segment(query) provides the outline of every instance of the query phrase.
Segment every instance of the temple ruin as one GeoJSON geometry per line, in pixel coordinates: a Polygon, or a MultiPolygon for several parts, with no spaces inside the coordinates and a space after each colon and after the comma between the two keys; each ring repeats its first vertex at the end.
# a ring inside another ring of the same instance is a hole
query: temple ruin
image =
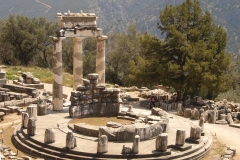
{"type": "Polygon", "coordinates": [[[102,29],[98,28],[96,22],[97,18],[95,13],[84,13],[81,11],[78,13],[72,13],[69,11],[63,14],[58,12],[56,17],[60,22],[60,29],[55,30],[56,36],[51,37],[53,41],[53,110],[62,110],[63,106],[62,93],[63,95],[62,86],[62,46],[62,42],[65,38],[70,37],[74,38],[74,44],[73,77],[73,90],[76,90],[77,86],[84,83],[82,82],[83,76],[83,63],[82,54],[83,56],[82,42],[85,37],[96,37],[97,41],[96,69],[96,73],[99,75],[98,79],[98,83],[105,84],[105,41],[108,37],[102,34],[102,29]]]}

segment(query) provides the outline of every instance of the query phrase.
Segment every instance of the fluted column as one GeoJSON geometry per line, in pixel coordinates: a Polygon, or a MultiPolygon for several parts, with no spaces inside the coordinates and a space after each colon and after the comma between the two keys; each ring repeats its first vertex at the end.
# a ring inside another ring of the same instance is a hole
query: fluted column
{"type": "Polygon", "coordinates": [[[66,38],[62,37],[52,37],[53,43],[53,58],[52,62],[53,74],[53,110],[63,110],[63,91],[62,84],[63,86],[62,68],[62,40],[66,38]]]}
{"type": "Polygon", "coordinates": [[[105,84],[105,41],[107,38],[107,36],[100,36],[102,37],[97,37],[97,46],[96,63],[96,72],[99,76],[98,79],[98,83],[101,84],[105,84]]]}
{"type": "Polygon", "coordinates": [[[83,56],[82,40],[84,39],[83,37],[79,38],[80,37],[76,38],[75,36],[74,41],[74,47],[73,64],[73,90],[77,90],[76,89],[78,85],[82,84],[83,74],[83,61],[82,54],[83,56]]]}

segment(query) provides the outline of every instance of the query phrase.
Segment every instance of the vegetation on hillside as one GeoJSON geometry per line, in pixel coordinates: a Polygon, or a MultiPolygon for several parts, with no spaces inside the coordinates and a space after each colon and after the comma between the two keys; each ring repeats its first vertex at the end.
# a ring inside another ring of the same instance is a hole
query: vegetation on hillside
{"type": "MultiPolygon", "coordinates": [[[[148,32],[153,35],[158,35],[159,38],[163,38],[160,33],[156,27],[158,20],[159,11],[164,9],[167,4],[175,6],[182,3],[185,0],[83,0],[79,1],[73,0],[58,0],[56,4],[56,0],[43,0],[35,1],[23,0],[19,1],[13,0],[6,0],[1,2],[0,9],[0,17],[4,18],[8,18],[10,14],[20,15],[24,15],[30,17],[45,17],[49,20],[55,20],[56,13],[61,12],[63,13],[69,10],[72,12],[79,12],[81,9],[85,12],[94,12],[99,17],[98,22],[98,27],[102,28],[105,33],[111,33],[112,31],[123,32],[127,29],[127,24],[132,22],[136,23],[137,28],[141,33],[148,32]]],[[[228,34],[228,39],[227,50],[236,53],[240,50],[240,30],[238,29],[240,24],[240,14],[239,9],[240,5],[239,0],[198,0],[201,4],[202,9],[211,13],[215,23],[223,26],[228,34]]]]}

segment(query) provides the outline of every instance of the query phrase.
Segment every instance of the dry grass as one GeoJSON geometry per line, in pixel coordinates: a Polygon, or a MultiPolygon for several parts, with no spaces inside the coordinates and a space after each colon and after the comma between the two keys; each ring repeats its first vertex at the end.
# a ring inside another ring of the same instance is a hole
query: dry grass
{"type": "MultiPolygon", "coordinates": [[[[15,126],[11,126],[9,127],[5,130],[4,131],[3,135],[4,145],[8,146],[10,147],[12,151],[16,153],[17,151],[17,150],[13,144],[11,140],[12,135],[15,128],[13,127],[15,126]]],[[[20,151],[18,151],[18,155],[17,155],[18,157],[25,156],[26,156],[26,154],[20,151]]]]}
{"type": "MultiPolygon", "coordinates": [[[[221,142],[216,136],[212,135],[213,141],[212,147],[211,148],[207,155],[203,158],[203,160],[207,160],[220,159],[218,158],[216,157],[221,157],[221,154],[222,156],[226,148],[226,145],[222,143],[221,142]]],[[[240,158],[240,157],[237,153],[236,151],[236,155],[233,158],[233,160],[239,160],[240,158]]]]}
{"type": "Polygon", "coordinates": [[[15,114],[10,114],[5,116],[3,121],[0,122],[0,126],[1,128],[1,124],[5,124],[11,122],[17,121],[21,120],[21,115],[17,115],[17,113],[13,113],[15,114]]]}
{"type": "Polygon", "coordinates": [[[108,123],[106,122],[113,122],[123,124],[121,125],[131,124],[131,121],[130,120],[118,119],[116,118],[118,117],[88,117],[86,118],[78,118],[74,119],[69,122],[71,124],[81,123],[85,123],[91,125],[100,126],[104,126],[108,123]]]}

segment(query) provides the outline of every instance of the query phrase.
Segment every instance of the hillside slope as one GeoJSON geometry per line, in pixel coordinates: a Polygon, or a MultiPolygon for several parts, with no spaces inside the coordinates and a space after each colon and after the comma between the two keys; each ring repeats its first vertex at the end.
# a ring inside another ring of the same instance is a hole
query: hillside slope
{"type": "MultiPolygon", "coordinates": [[[[159,21],[159,11],[164,9],[167,3],[168,4],[176,5],[183,2],[183,0],[136,0],[66,0],[19,0],[0,0],[0,18],[7,18],[11,14],[22,14],[31,17],[38,17],[43,16],[50,20],[55,20],[55,16],[57,12],[65,13],[69,10],[72,12],[79,12],[81,9],[84,12],[95,12],[99,18],[98,21],[98,27],[103,28],[105,33],[113,31],[124,31],[128,23],[136,22],[138,28],[142,33],[147,31],[154,35],[160,36],[160,33],[156,26],[159,21]]],[[[228,40],[229,38],[227,49],[232,52],[237,53],[240,49],[240,31],[238,28],[240,25],[240,0],[200,0],[203,10],[207,10],[211,12],[213,16],[216,23],[220,25],[224,26],[228,34],[228,40]]]]}

